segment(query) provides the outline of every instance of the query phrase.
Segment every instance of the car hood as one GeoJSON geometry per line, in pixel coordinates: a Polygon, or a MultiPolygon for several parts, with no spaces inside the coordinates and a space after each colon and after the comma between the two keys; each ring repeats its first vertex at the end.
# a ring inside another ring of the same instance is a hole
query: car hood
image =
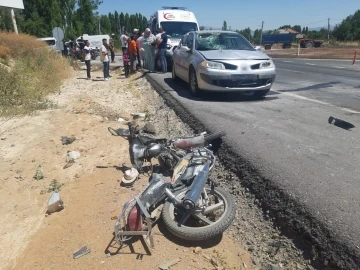
{"type": "Polygon", "coordinates": [[[236,50],[235,50],[213,50],[209,51],[197,51],[201,54],[208,60],[266,60],[271,58],[267,55],[259,51],[236,50]]]}

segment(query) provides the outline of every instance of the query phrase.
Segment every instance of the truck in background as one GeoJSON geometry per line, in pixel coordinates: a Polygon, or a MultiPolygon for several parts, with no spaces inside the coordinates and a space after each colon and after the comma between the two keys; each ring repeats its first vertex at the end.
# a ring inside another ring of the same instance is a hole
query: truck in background
{"type": "MultiPolygon", "coordinates": [[[[263,35],[262,40],[262,46],[263,44],[265,50],[271,50],[272,46],[275,44],[282,44],[282,48],[285,49],[290,49],[294,40],[294,36],[291,34],[271,34],[267,35],[263,35]]],[[[302,38],[297,41],[300,42],[300,47],[305,48],[314,48],[323,47],[323,41],[321,40],[315,40],[306,38],[302,38]]]]}
{"type": "MultiPolygon", "coordinates": [[[[157,11],[151,16],[148,25],[154,35],[159,32],[160,28],[163,28],[168,36],[167,53],[167,60],[169,68],[172,64],[172,58],[173,52],[179,44],[182,37],[186,34],[191,31],[199,31],[199,26],[197,20],[193,12],[187,10],[187,8],[181,7],[162,7],[162,9],[157,11]]],[[[160,67],[160,62],[157,58],[156,63],[157,67],[160,67]]]]}
{"type": "Polygon", "coordinates": [[[268,35],[263,35],[262,38],[262,45],[263,45],[265,50],[271,50],[272,46],[275,44],[282,44],[282,48],[284,49],[291,48],[291,45],[293,41],[293,35],[291,34],[270,34],[268,35]]]}

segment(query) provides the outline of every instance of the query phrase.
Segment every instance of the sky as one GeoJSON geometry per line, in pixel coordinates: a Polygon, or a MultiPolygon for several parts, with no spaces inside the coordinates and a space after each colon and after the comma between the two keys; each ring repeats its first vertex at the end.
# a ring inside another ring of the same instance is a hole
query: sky
{"type": "Polygon", "coordinates": [[[270,30],[277,29],[283,25],[300,25],[303,27],[307,26],[310,28],[327,27],[328,17],[332,26],[341,22],[341,20],[352,14],[360,8],[360,0],[303,0],[299,1],[287,0],[242,0],[228,0],[224,1],[206,0],[185,0],[177,1],[169,0],[165,1],[157,0],[104,0],[99,9],[100,14],[107,14],[115,11],[132,14],[139,13],[148,17],[163,6],[178,6],[185,7],[194,13],[200,25],[217,28],[222,26],[224,19],[232,30],[243,29],[249,27],[253,30],[261,27],[262,20],[264,23],[264,30],[270,30]]]}

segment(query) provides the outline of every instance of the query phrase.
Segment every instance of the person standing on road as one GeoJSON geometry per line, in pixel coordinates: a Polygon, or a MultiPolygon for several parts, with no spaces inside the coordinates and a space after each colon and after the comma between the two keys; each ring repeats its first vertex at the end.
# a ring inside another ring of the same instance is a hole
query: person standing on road
{"type": "Polygon", "coordinates": [[[120,39],[122,48],[122,52],[124,52],[124,50],[128,48],[128,41],[129,37],[128,36],[128,32],[126,31],[121,35],[120,39]]]}
{"type": "Polygon", "coordinates": [[[140,67],[143,68],[144,62],[144,51],[143,44],[144,34],[141,34],[140,37],[138,37],[136,41],[139,55],[140,63],[140,67]]]}
{"type": "Polygon", "coordinates": [[[110,77],[109,72],[109,57],[108,55],[109,53],[107,41],[108,40],[104,39],[102,40],[103,44],[101,48],[101,60],[103,63],[103,67],[104,79],[105,81],[109,80],[110,77]]]}
{"type": "Polygon", "coordinates": [[[161,38],[157,41],[158,45],[159,52],[159,56],[161,64],[162,73],[166,73],[167,71],[167,63],[166,58],[167,46],[168,38],[166,33],[163,28],[160,28],[161,38]]]}
{"type": "Polygon", "coordinates": [[[129,49],[131,65],[131,72],[132,74],[136,72],[136,68],[137,52],[137,48],[135,38],[135,36],[131,36],[131,40],[130,42],[129,49]]]}
{"type": "Polygon", "coordinates": [[[91,80],[91,54],[89,46],[90,45],[89,41],[86,40],[85,42],[84,53],[85,57],[84,58],[87,69],[87,80],[91,80]]]}
{"type": "Polygon", "coordinates": [[[150,72],[154,72],[155,70],[155,55],[156,39],[154,35],[152,34],[150,29],[148,28],[147,28],[144,33],[143,43],[144,53],[144,68],[148,70],[150,72]]]}
{"type": "Polygon", "coordinates": [[[109,43],[110,47],[109,45],[110,48],[111,56],[111,62],[114,63],[115,63],[115,48],[114,39],[114,35],[113,33],[109,43]]]}

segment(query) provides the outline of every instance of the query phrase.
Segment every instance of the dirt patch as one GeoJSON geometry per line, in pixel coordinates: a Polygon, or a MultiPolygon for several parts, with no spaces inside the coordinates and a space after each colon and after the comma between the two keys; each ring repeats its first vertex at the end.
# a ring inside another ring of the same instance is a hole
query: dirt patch
{"type": "Polygon", "coordinates": [[[157,269],[158,265],[179,257],[181,261],[170,269],[215,269],[214,262],[224,269],[253,269],[251,256],[227,234],[202,245],[202,251],[198,254],[192,251],[198,244],[179,241],[168,234],[161,222],[155,229],[155,247],[150,257],[140,241],[117,251],[118,246],[112,242],[113,235],[114,217],[118,216],[124,202],[142,190],[149,178],[144,174],[132,189],[121,188],[122,169],[130,166],[127,141],[119,137],[112,137],[107,129],[109,126],[114,128],[125,127],[123,123],[117,122],[118,118],[131,119],[130,113],[145,112],[150,120],[154,122],[161,136],[171,137],[187,134],[189,130],[164,103],[146,80],[139,75],[126,79],[119,74],[120,70],[114,71],[112,80],[106,82],[102,81],[100,71],[93,73],[94,81],[84,81],[85,71],[78,72],[62,86],[60,92],[49,97],[50,101],[57,105],[56,109],[40,111],[36,115],[20,118],[0,119],[1,180],[0,191],[1,214],[0,227],[0,269],[54,269],[60,266],[64,269],[87,269],[120,267],[124,269],[157,269]],[[62,185],[60,193],[65,203],[65,209],[58,213],[46,216],[46,204],[50,194],[45,192],[54,179],[62,185]],[[64,169],[67,151],[80,151],[81,157],[71,166],[64,169]],[[77,260],[72,259],[73,252],[87,243],[91,253],[77,260]],[[77,138],[71,145],[62,145],[61,136],[73,136],[77,138]],[[33,177],[39,169],[43,177],[33,177]],[[137,254],[144,254],[141,260],[136,260],[137,254]]]}

